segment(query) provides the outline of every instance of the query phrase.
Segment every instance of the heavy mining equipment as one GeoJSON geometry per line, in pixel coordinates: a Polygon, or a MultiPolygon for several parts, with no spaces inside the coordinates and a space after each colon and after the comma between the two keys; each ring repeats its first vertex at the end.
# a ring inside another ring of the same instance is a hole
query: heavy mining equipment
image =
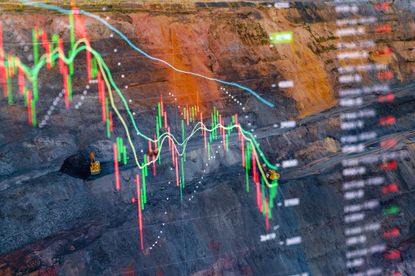
{"type": "Polygon", "coordinates": [[[268,179],[272,181],[277,180],[280,178],[280,174],[278,173],[274,170],[268,170],[267,174],[266,174],[268,179]]]}
{"type": "Polygon", "coordinates": [[[280,178],[280,174],[274,170],[269,169],[266,165],[267,164],[263,164],[262,167],[264,170],[266,174],[266,177],[271,181],[275,181],[279,179],[280,178]]]}
{"type": "Polygon", "coordinates": [[[101,168],[100,163],[98,160],[95,160],[95,154],[94,152],[90,152],[89,156],[90,158],[90,174],[93,175],[97,175],[101,172],[101,168]]]}

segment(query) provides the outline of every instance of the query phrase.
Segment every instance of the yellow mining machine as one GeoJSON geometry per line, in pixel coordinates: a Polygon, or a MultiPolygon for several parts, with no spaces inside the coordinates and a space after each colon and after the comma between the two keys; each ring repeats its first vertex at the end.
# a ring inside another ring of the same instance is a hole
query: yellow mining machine
{"type": "Polygon", "coordinates": [[[268,169],[269,168],[265,165],[267,164],[263,164],[262,166],[266,174],[266,178],[267,176],[268,180],[273,181],[279,180],[280,176],[280,174],[274,170],[268,169]]]}
{"type": "Polygon", "coordinates": [[[101,166],[99,161],[95,160],[95,154],[92,150],[89,155],[90,159],[90,171],[91,175],[98,175],[101,171],[101,166]]]}

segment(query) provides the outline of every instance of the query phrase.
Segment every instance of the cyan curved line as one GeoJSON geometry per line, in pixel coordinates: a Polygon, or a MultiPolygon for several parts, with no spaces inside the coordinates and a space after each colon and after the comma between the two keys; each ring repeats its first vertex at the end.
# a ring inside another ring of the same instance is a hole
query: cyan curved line
{"type": "MultiPolygon", "coordinates": [[[[227,85],[237,87],[248,92],[254,96],[263,103],[270,107],[274,107],[274,104],[266,100],[259,95],[256,92],[249,88],[234,82],[230,82],[206,76],[198,73],[182,70],[173,66],[173,65],[162,59],[154,57],[150,55],[138,47],[134,44],[120,31],[103,19],[97,15],[87,12],[83,10],[77,10],[76,14],[81,14],[95,19],[99,21],[121,37],[123,39],[135,50],[149,59],[155,61],[162,63],[165,65],[178,72],[195,76],[209,80],[218,82],[227,85]]],[[[70,14],[74,11],[64,9],[57,6],[41,3],[22,0],[21,2],[25,5],[56,11],[63,14],[70,14]]]]}

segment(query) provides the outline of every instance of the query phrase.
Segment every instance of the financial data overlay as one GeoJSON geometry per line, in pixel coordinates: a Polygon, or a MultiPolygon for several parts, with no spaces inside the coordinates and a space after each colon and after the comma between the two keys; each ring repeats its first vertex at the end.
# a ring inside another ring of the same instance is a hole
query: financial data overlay
{"type": "Polygon", "coordinates": [[[415,1],[204,1],[80,1],[2,1],[0,8],[0,275],[360,275],[415,275],[415,226],[414,184],[415,179],[415,1]]]}

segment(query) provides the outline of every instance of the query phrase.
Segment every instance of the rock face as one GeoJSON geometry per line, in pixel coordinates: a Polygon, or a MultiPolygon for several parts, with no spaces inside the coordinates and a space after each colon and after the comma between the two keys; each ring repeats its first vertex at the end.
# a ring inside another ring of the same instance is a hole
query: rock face
{"type": "MultiPolygon", "coordinates": [[[[193,5],[162,5],[131,7],[125,12],[117,12],[117,6],[97,13],[119,29],[137,45],[152,56],[164,59],[179,69],[245,85],[275,104],[276,108],[267,108],[251,95],[237,88],[175,71],[136,52],[101,23],[87,17],[85,21],[92,47],[101,53],[113,76],[115,82],[125,95],[139,128],[145,134],[153,138],[157,102],[162,94],[173,134],[181,138],[180,113],[183,107],[198,104],[205,114],[210,114],[214,106],[227,118],[237,113],[244,128],[254,131],[267,159],[276,163],[295,158],[299,160],[298,167],[282,169],[278,202],[299,196],[301,204],[293,208],[280,207],[273,209],[272,228],[276,239],[260,243],[260,236],[266,234],[263,216],[257,211],[254,192],[246,193],[244,169],[240,165],[241,156],[236,134],[227,151],[216,149],[222,142],[214,143],[214,158],[208,159],[201,136],[197,134],[189,143],[185,171],[186,184],[180,196],[168,150],[162,154],[162,165],[157,165],[157,176],[148,173],[148,203],[143,213],[145,249],[141,252],[137,218],[137,205],[131,201],[135,194],[135,176],[138,172],[131,157],[127,165],[121,167],[121,191],[116,193],[113,169],[112,140],[106,139],[105,125],[101,121],[96,85],[87,83],[84,58],[75,58],[74,104],[82,101],[82,106],[66,110],[61,100],[51,114],[47,113],[62,88],[58,70],[41,70],[38,119],[50,116],[44,128],[27,127],[25,108],[20,98],[14,106],[7,106],[7,99],[0,97],[0,199],[0,275],[24,275],[29,273],[71,275],[289,275],[306,272],[315,275],[345,275],[344,253],[345,249],[341,179],[341,162],[345,157],[339,149],[339,113],[346,108],[336,106],[335,94],[336,68],[333,7],[296,4],[289,9],[280,10],[254,5],[217,3],[220,7],[208,7],[200,3],[193,5]],[[87,175],[88,154],[91,150],[95,152],[103,167],[103,174],[93,179],[87,175]],[[268,34],[277,31],[293,31],[294,43],[269,45],[268,34]],[[303,242],[295,247],[278,243],[299,234],[303,242]],[[275,128],[274,124],[293,119],[298,125],[292,129],[275,128]],[[272,84],[293,79],[295,87],[284,89],[272,84]]],[[[396,246],[403,252],[402,271],[410,275],[413,271],[415,209],[412,203],[415,170],[413,69],[414,25],[409,22],[407,28],[399,26],[386,45],[394,49],[393,69],[400,73],[394,85],[396,101],[391,109],[397,120],[396,131],[392,136],[398,138],[397,148],[407,150],[409,157],[399,161],[397,173],[389,176],[391,180],[399,180],[401,191],[397,197],[404,211],[398,219],[404,241],[396,246]]],[[[5,51],[19,55],[22,61],[30,64],[31,55],[21,46],[15,46],[17,37],[27,42],[31,41],[31,26],[36,22],[50,33],[59,33],[69,42],[68,21],[66,16],[26,9],[21,12],[10,12],[1,15],[3,25],[5,51]]],[[[140,155],[147,152],[147,142],[134,137],[133,142],[140,155]]],[[[125,137],[120,120],[114,119],[114,136],[125,137]]],[[[125,119],[127,114],[119,97],[114,99],[125,119]]],[[[367,106],[379,107],[374,98],[368,97],[367,106]]],[[[397,10],[406,15],[407,9],[397,10]]]]}

